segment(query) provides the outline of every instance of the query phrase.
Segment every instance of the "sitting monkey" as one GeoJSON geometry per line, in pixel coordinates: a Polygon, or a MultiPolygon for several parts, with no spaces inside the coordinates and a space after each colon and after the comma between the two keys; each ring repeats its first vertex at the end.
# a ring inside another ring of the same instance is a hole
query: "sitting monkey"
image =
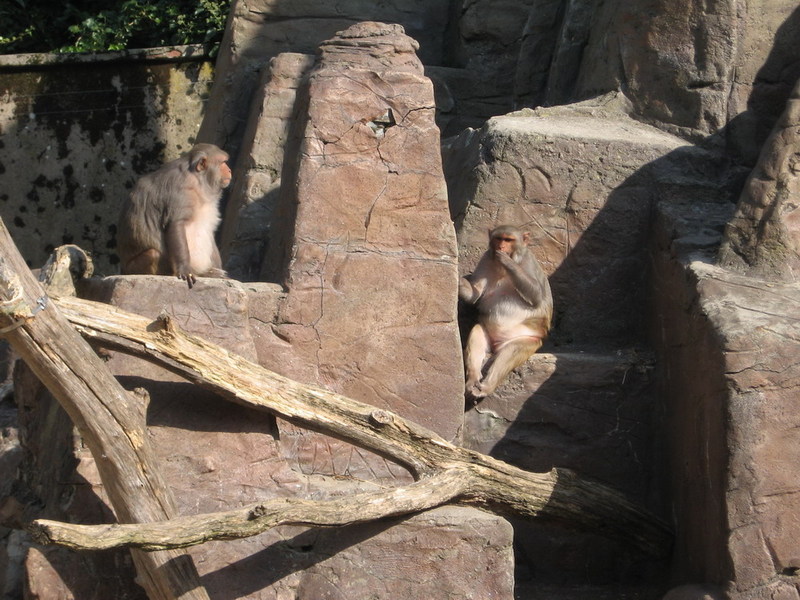
{"type": "Polygon", "coordinates": [[[478,322],[471,330],[465,347],[466,397],[474,399],[482,398],[493,392],[512,370],[521,365],[540,348],[550,328],[553,308],[552,296],[547,276],[528,247],[529,234],[514,226],[502,225],[489,232],[489,249],[482,255],[474,272],[459,281],[459,296],[461,300],[478,306],[478,322]],[[482,377],[483,367],[488,362],[487,374],[482,377]]]}
{"type": "Polygon", "coordinates": [[[218,204],[223,190],[231,182],[231,170],[227,164],[228,154],[213,144],[197,144],[185,155],[164,165],[156,171],[140,178],[130,196],[122,206],[117,238],[122,274],[145,274],[174,275],[186,281],[191,289],[198,276],[225,277],[214,236],[220,217],[218,204]]]}

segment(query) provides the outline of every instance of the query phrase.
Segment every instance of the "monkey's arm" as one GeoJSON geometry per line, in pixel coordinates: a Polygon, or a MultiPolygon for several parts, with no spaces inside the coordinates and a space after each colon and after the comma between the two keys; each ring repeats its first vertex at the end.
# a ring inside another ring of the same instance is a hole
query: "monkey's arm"
{"type": "Polygon", "coordinates": [[[170,222],[165,231],[165,242],[168,253],[171,259],[174,272],[181,279],[186,280],[190,288],[194,285],[196,278],[195,274],[191,271],[189,249],[186,236],[185,222],[182,220],[174,220],[170,222]]]}
{"type": "Polygon", "coordinates": [[[468,277],[462,277],[459,282],[459,298],[463,301],[471,304],[475,304],[479,300],[486,288],[487,280],[485,277],[478,276],[474,273],[468,277]]]}
{"type": "Polygon", "coordinates": [[[474,272],[466,277],[462,277],[459,282],[459,298],[463,301],[474,305],[482,296],[488,284],[488,278],[491,272],[491,261],[486,252],[481,258],[475,268],[474,272]]]}
{"type": "Polygon", "coordinates": [[[498,251],[496,257],[500,263],[506,270],[515,288],[519,293],[522,298],[532,306],[539,306],[543,301],[545,297],[545,285],[543,279],[544,273],[537,269],[535,264],[532,264],[530,257],[525,257],[521,263],[514,261],[512,257],[505,253],[498,251]]]}

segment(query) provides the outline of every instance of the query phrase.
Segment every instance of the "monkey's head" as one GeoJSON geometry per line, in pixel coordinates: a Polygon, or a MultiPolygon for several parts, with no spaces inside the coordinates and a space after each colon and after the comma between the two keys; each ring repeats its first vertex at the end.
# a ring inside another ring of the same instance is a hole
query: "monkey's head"
{"type": "Polygon", "coordinates": [[[517,258],[518,254],[526,247],[530,237],[528,232],[523,232],[517,227],[510,225],[501,225],[489,231],[489,244],[491,249],[496,252],[498,251],[507,254],[513,258],[517,258]]]}
{"type": "Polygon", "coordinates": [[[227,187],[230,183],[232,178],[232,173],[230,168],[227,163],[230,155],[213,144],[201,144],[194,145],[188,156],[191,171],[204,178],[209,187],[215,190],[220,190],[227,187]]]}

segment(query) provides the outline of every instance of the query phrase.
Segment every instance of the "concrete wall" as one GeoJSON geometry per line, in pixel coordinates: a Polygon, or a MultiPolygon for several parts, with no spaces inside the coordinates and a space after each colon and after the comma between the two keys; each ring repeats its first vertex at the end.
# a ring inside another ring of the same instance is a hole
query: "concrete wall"
{"type": "Polygon", "coordinates": [[[214,71],[214,62],[199,45],[102,54],[72,55],[29,54],[0,56],[0,215],[30,267],[40,267],[55,246],[74,242],[92,254],[99,274],[117,273],[116,224],[120,201],[126,196],[138,176],[181,154],[193,144],[204,113],[214,71]]]}

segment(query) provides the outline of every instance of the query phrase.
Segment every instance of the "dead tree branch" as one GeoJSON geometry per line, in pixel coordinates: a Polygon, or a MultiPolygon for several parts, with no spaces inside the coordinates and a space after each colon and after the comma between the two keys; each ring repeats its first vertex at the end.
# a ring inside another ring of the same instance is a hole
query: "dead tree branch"
{"type": "Polygon", "coordinates": [[[249,505],[235,510],[203,515],[177,518],[153,524],[87,526],[39,519],[30,528],[39,543],[54,543],[78,550],[93,549],[97,550],[126,546],[138,547],[147,550],[192,546],[212,540],[228,540],[252,536],[279,525],[328,527],[349,525],[420,512],[445,504],[463,493],[464,479],[457,473],[441,473],[410,485],[393,488],[387,491],[358,493],[335,499],[320,501],[286,498],[275,499],[249,505]]]}
{"type": "MultiPolygon", "coordinates": [[[[13,242],[2,220],[0,220],[0,334],[6,337],[17,353],[55,397],[68,414],[88,445],[95,459],[104,485],[119,521],[125,523],[158,521],[175,516],[174,501],[159,473],[159,468],[150,450],[142,423],[129,411],[127,394],[92,349],[64,318],[33,276],[13,242]]],[[[170,550],[153,554],[134,551],[133,555],[144,587],[151,599],[208,599],[190,557],[182,552],[170,550]]]]}
{"type": "MultiPolygon", "coordinates": [[[[576,527],[623,539],[653,555],[663,555],[670,545],[671,535],[667,526],[643,509],[608,487],[579,478],[569,471],[554,469],[548,473],[528,472],[476,452],[455,446],[428,430],[397,415],[319,388],[304,385],[280,376],[204,340],[181,332],[167,316],[154,321],[106,305],[73,298],[58,299],[58,306],[78,331],[94,344],[134,354],[155,362],[226,398],[247,406],[271,412],[292,423],[339,438],[377,453],[407,467],[420,483],[441,481],[445,473],[457,481],[448,498],[436,503],[450,502],[483,508],[499,514],[556,519],[576,527]]],[[[304,523],[328,525],[318,518],[323,506],[298,502],[304,523]]],[[[164,539],[139,537],[138,544],[163,547],[164,539]]],[[[351,514],[365,510],[362,505],[348,502],[344,511],[351,514]]],[[[199,535],[212,540],[211,531],[199,535]]],[[[200,528],[203,517],[196,517],[196,525],[200,528]]],[[[165,545],[176,547],[186,542],[165,545]]]]}

